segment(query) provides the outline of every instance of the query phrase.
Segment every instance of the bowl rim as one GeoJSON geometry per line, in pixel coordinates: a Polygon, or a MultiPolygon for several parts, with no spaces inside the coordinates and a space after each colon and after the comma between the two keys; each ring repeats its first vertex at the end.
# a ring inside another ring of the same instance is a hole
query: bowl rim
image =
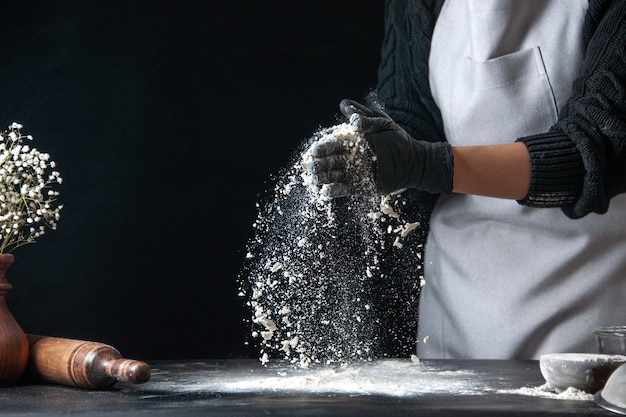
{"type": "Polygon", "coordinates": [[[626,408],[616,405],[607,401],[602,395],[603,390],[599,390],[594,396],[594,402],[601,407],[609,411],[622,415],[626,415],[626,408]]]}
{"type": "Polygon", "coordinates": [[[597,336],[605,336],[622,337],[626,338],[626,325],[620,325],[618,326],[603,326],[595,328],[593,332],[597,336]]]}
{"type": "Polygon", "coordinates": [[[621,354],[605,353],[574,352],[556,352],[554,353],[549,353],[541,355],[539,359],[540,363],[550,360],[555,360],[563,362],[594,362],[596,363],[601,362],[621,364],[626,363],[626,355],[621,354]]]}

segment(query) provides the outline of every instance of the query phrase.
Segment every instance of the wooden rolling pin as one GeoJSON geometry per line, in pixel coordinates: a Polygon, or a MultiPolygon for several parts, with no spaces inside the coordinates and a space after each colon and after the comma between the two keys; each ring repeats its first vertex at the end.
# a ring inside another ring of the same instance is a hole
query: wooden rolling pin
{"type": "Polygon", "coordinates": [[[27,335],[30,349],[26,377],[40,381],[91,389],[100,389],[109,387],[120,381],[135,383],[143,383],[149,380],[151,373],[150,366],[143,362],[123,358],[117,349],[103,343],[35,335],[27,335]]]}

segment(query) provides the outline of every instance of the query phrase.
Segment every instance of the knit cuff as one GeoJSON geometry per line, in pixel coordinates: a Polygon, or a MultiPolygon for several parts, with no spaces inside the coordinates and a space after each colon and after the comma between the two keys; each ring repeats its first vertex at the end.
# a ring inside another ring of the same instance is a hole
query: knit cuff
{"type": "Polygon", "coordinates": [[[517,141],[524,143],[529,152],[531,168],[531,180],[528,194],[523,200],[517,200],[520,204],[533,207],[562,207],[571,206],[575,201],[580,193],[585,172],[582,159],[576,146],[568,136],[561,132],[551,132],[517,139],[517,141]]]}

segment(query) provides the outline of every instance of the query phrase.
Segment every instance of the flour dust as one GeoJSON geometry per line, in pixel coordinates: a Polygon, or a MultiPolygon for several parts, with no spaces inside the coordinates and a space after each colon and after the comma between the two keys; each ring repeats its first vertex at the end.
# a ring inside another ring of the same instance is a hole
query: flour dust
{"type": "Polygon", "coordinates": [[[257,204],[258,215],[254,225],[254,238],[249,242],[244,270],[240,278],[240,294],[251,310],[251,342],[258,346],[260,359],[264,363],[273,358],[287,359],[291,363],[305,368],[312,364],[346,363],[369,360],[378,357],[409,357],[415,350],[417,326],[417,301],[423,280],[421,272],[422,243],[424,235],[419,212],[412,209],[410,193],[382,197],[375,192],[372,177],[373,159],[364,139],[346,123],[319,130],[314,137],[314,141],[339,140],[348,150],[347,159],[356,192],[354,196],[330,199],[323,187],[319,188],[312,179],[310,169],[309,143],[303,143],[290,166],[276,178],[274,187],[265,200],[257,204]]]}

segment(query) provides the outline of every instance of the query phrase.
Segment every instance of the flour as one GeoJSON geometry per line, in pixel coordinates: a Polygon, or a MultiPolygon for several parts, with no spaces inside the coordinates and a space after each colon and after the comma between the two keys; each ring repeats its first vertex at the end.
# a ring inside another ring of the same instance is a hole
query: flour
{"type": "Polygon", "coordinates": [[[420,259],[422,247],[420,221],[403,195],[381,197],[375,190],[372,167],[375,162],[365,140],[349,124],[343,123],[318,131],[314,142],[337,141],[347,149],[346,160],[354,195],[335,199],[329,198],[327,186],[317,186],[311,171],[312,158],[308,142],[297,154],[291,166],[278,177],[271,196],[267,201],[258,204],[259,214],[254,224],[255,236],[248,246],[245,269],[241,276],[241,295],[252,310],[252,342],[259,345],[260,360],[265,364],[273,358],[284,358],[304,369],[313,363],[331,364],[364,361],[381,356],[408,356],[414,351],[417,317],[417,300],[422,283],[420,259]]]}
{"type": "Polygon", "coordinates": [[[396,397],[405,397],[432,394],[482,395],[486,387],[483,381],[474,379],[473,373],[469,371],[439,372],[431,372],[427,369],[416,367],[411,371],[408,364],[402,367],[390,370],[385,363],[374,366],[318,369],[301,373],[280,372],[274,377],[255,378],[254,376],[245,379],[224,384],[222,390],[241,392],[295,392],[361,395],[382,395],[396,397]]]}
{"type": "Polygon", "coordinates": [[[556,399],[563,400],[593,401],[594,395],[572,387],[570,387],[559,393],[547,383],[537,387],[525,387],[514,390],[504,390],[498,391],[498,393],[507,394],[514,394],[556,399]]]}
{"type": "Polygon", "coordinates": [[[261,369],[229,368],[220,367],[218,372],[207,371],[200,374],[196,373],[191,375],[177,374],[177,378],[169,378],[151,383],[155,390],[161,389],[160,384],[168,393],[177,392],[210,392],[212,396],[216,393],[266,393],[279,394],[294,393],[335,395],[379,395],[393,397],[413,397],[429,395],[483,395],[490,392],[489,382],[485,375],[471,370],[446,370],[439,367],[421,363],[417,364],[407,359],[385,359],[372,362],[361,362],[349,365],[345,364],[326,366],[312,366],[306,369],[282,364],[278,361],[271,362],[261,369]]]}
{"type": "MultiPolygon", "coordinates": [[[[352,189],[356,194],[372,196],[376,194],[376,187],[373,178],[373,163],[375,159],[362,135],[355,131],[350,124],[344,123],[329,128],[320,130],[317,134],[314,144],[322,144],[328,142],[341,143],[346,151],[345,160],[347,166],[345,172],[354,174],[347,180],[351,183],[352,189]]],[[[329,204],[332,200],[328,195],[328,185],[319,186],[315,183],[312,168],[314,159],[311,153],[312,146],[302,154],[301,164],[303,184],[311,191],[312,202],[319,204],[329,204]]]]}

